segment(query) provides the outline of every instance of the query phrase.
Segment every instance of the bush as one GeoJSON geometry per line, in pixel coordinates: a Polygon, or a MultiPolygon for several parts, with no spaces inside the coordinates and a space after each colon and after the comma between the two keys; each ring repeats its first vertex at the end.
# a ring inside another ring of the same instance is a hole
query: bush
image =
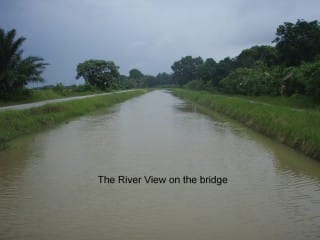
{"type": "Polygon", "coordinates": [[[205,87],[204,83],[200,80],[193,80],[184,85],[185,88],[197,90],[201,90],[205,89],[205,87]]]}
{"type": "Polygon", "coordinates": [[[221,86],[223,91],[227,93],[231,93],[247,95],[261,95],[265,94],[270,93],[270,86],[272,78],[270,74],[260,67],[252,69],[244,68],[239,68],[230,74],[220,82],[220,86],[221,86]]]}
{"type": "Polygon", "coordinates": [[[313,98],[314,102],[320,103],[320,60],[317,61],[313,63],[306,63],[302,64],[299,68],[300,76],[299,76],[301,80],[300,81],[304,82],[305,86],[305,93],[313,98]]]}

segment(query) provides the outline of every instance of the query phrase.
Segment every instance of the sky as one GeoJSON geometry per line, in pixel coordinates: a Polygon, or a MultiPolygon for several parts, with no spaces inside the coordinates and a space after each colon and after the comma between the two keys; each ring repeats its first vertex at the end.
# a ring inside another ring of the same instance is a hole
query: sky
{"type": "Polygon", "coordinates": [[[319,19],[320,0],[219,0],[69,0],[0,0],[0,28],[10,31],[14,27],[17,31],[17,36],[23,36],[27,38],[23,45],[24,56],[41,56],[50,64],[43,74],[47,84],[62,83],[66,85],[82,83],[75,79],[77,64],[89,59],[101,59],[113,61],[120,67],[120,73],[127,75],[130,69],[137,68],[145,74],[155,75],[160,72],[171,72],[171,65],[182,57],[189,55],[196,57],[200,56],[204,59],[211,57],[218,61],[228,56],[235,57],[244,49],[256,45],[271,45],[274,38],[277,27],[285,22],[296,22],[298,18],[310,21],[319,19]]]}

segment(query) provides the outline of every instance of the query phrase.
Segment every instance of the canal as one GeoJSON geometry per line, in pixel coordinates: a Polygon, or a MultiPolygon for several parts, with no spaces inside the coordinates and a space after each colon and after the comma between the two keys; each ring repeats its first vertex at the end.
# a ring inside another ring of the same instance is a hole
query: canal
{"type": "Polygon", "coordinates": [[[138,239],[247,239],[320,239],[320,164],[286,147],[258,134],[231,120],[215,113],[208,115],[203,114],[198,107],[175,97],[165,90],[157,90],[135,98],[104,111],[82,117],[46,131],[17,140],[12,147],[0,153],[0,239],[138,239]],[[202,177],[217,177],[226,178],[227,182],[220,185],[214,183],[182,182],[184,176],[198,180],[202,177]],[[146,182],[144,177],[166,177],[167,181],[158,183],[146,182]],[[119,176],[131,178],[141,178],[140,183],[128,182],[118,182],[119,176]],[[99,176],[103,176],[110,181],[113,176],[114,182],[101,183],[99,176]],[[167,182],[170,177],[182,180],[175,183],[167,182]]]}

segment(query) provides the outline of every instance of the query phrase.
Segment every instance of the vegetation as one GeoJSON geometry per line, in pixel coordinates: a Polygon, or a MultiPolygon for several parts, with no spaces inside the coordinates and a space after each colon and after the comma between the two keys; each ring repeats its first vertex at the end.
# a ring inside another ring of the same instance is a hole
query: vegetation
{"type": "MultiPolygon", "coordinates": [[[[244,50],[237,56],[233,58],[227,57],[219,61],[209,58],[204,60],[200,57],[185,56],[171,65],[172,74],[160,73],[155,76],[145,74],[137,68],[131,69],[128,76],[120,75],[118,66],[112,61],[90,59],[78,64],[77,69],[77,78],[83,77],[86,84],[82,86],[65,87],[61,85],[57,85],[47,91],[51,97],[67,96],[106,90],[154,87],[161,86],[176,86],[219,93],[221,95],[212,95],[203,92],[199,93],[185,90],[175,90],[176,94],[185,97],[235,118],[263,133],[302,151],[311,157],[320,158],[319,151],[319,112],[311,110],[319,108],[320,98],[320,25],[318,21],[308,22],[300,19],[295,23],[286,22],[277,28],[273,46],[254,46],[244,50]],[[223,96],[222,93],[234,96],[233,97],[223,96]],[[301,107],[305,110],[297,110],[301,107]]],[[[20,47],[25,38],[15,39],[15,30],[6,33],[1,29],[0,36],[0,51],[1,55],[0,78],[0,92],[2,98],[9,96],[14,98],[23,95],[24,87],[29,81],[43,81],[41,74],[46,65],[41,58],[35,57],[22,58],[20,47]]],[[[78,111],[67,109],[72,116],[78,111]]],[[[2,136],[4,142],[11,139],[10,137],[2,136]]],[[[31,97],[29,90],[29,99],[41,99],[41,97],[31,97]]],[[[18,131],[12,130],[12,137],[15,132],[22,132],[20,127],[18,131]]],[[[8,112],[8,116],[19,114],[8,112]]],[[[31,116],[32,110],[26,114],[31,116]]],[[[36,126],[42,125],[36,121],[36,126]]],[[[63,109],[63,114],[68,115],[63,109]]],[[[41,118],[45,115],[41,113],[41,118]]],[[[11,126],[6,126],[8,130],[11,126]]]]}
{"type": "Polygon", "coordinates": [[[81,77],[83,77],[86,83],[103,90],[107,89],[110,85],[112,83],[118,79],[120,75],[118,71],[119,67],[114,64],[115,63],[111,61],[99,60],[93,60],[91,59],[78,64],[77,69],[77,74],[76,78],[78,79],[81,77]]]}
{"type": "Polygon", "coordinates": [[[304,61],[313,61],[320,52],[320,26],[318,21],[307,22],[303,20],[299,20],[294,24],[289,22],[285,22],[284,24],[279,26],[276,33],[277,37],[273,40],[276,44],[276,48],[279,54],[279,60],[288,66],[296,66],[300,64],[304,61]]]}
{"type": "Polygon", "coordinates": [[[246,125],[266,135],[300,151],[313,158],[320,160],[320,112],[316,111],[310,111],[302,110],[298,111],[294,109],[282,106],[271,104],[262,104],[258,102],[253,102],[243,98],[235,97],[231,97],[223,95],[216,95],[202,91],[194,91],[182,89],[174,89],[173,93],[180,97],[190,100],[200,105],[225,114],[240,121],[246,125]]]}
{"type": "Polygon", "coordinates": [[[8,146],[9,142],[15,138],[27,134],[51,127],[65,121],[98,109],[106,108],[115,104],[144,93],[144,90],[134,90],[134,91],[98,96],[85,99],[81,99],[58,103],[50,104],[41,107],[24,110],[9,110],[0,112],[0,148],[4,148],[8,146]]]}
{"type": "Polygon", "coordinates": [[[309,97],[313,100],[314,104],[320,104],[320,26],[318,21],[313,21],[309,22],[302,20],[298,20],[295,24],[291,23],[285,23],[279,26],[276,32],[275,47],[269,46],[254,46],[248,49],[243,50],[237,57],[233,58],[228,57],[218,62],[211,58],[204,61],[200,57],[194,58],[187,56],[176,62],[172,66],[173,73],[172,78],[177,84],[192,89],[213,90],[229,94],[239,94],[251,96],[267,95],[272,96],[281,96],[304,95],[309,97]]]}
{"type": "Polygon", "coordinates": [[[43,62],[42,58],[34,56],[31,56],[24,58],[22,56],[23,51],[21,50],[21,46],[26,39],[23,37],[16,39],[16,31],[17,30],[13,29],[7,32],[0,28],[0,99],[11,99],[17,96],[22,95],[26,92],[24,88],[28,82],[42,82],[43,80],[41,74],[45,68],[48,64],[43,62]]]}
{"type": "Polygon", "coordinates": [[[172,66],[173,74],[172,78],[175,83],[181,86],[189,82],[198,78],[199,74],[199,68],[203,65],[203,61],[201,57],[193,58],[191,56],[188,56],[184,57],[180,60],[175,62],[172,66]]]}
{"type": "Polygon", "coordinates": [[[65,86],[60,83],[53,86],[46,86],[41,88],[35,89],[30,89],[24,92],[26,94],[19,95],[12,99],[13,98],[8,99],[0,100],[0,107],[4,106],[35,102],[40,101],[54,99],[69,97],[76,96],[80,96],[99,93],[102,93],[102,91],[88,84],[80,85],[65,86]]]}

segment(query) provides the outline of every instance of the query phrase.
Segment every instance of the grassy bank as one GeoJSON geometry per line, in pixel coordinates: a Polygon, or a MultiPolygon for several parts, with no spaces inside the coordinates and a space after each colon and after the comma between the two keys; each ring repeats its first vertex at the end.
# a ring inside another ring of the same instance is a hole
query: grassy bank
{"type": "Polygon", "coordinates": [[[139,95],[145,93],[145,90],[136,90],[128,92],[117,93],[89,98],[64,102],[45,105],[41,107],[24,110],[11,110],[0,112],[0,149],[7,147],[10,141],[20,136],[42,130],[48,128],[75,117],[80,116],[95,110],[105,108],[139,95]]]}
{"type": "Polygon", "coordinates": [[[29,90],[26,94],[16,98],[15,100],[0,100],[0,107],[14,105],[20,104],[29,103],[46,100],[64,98],[66,97],[81,96],[99,93],[102,93],[102,91],[86,91],[80,92],[74,91],[71,89],[63,89],[58,91],[51,89],[38,89],[34,90],[29,90]]]}
{"type": "Polygon", "coordinates": [[[320,109],[320,106],[315,104],[312,100],[312,98],[307,96],[301,95],[293,95],[288,97],[286,96],[239,96],[237,97],[243,98],[254,101],[264,103],[275,105],[283,106],[285,107],[301,109],[318,110],[320,109]]]}
{"type": "Polygon", "coordinates": [[[295,110],[285,106],[269,104],[264,104],[243,98],[212,94],[205,92],[196,91],[181,89],[172,89],[173,93],[177,96],[189,100],[212,110],[223,113],[232,118],[240,121],[247,126],[256,130],[263,134],[300,151],[309,156],[318,160],[320,160],[320,112],[311,110],[295,110]]]}

